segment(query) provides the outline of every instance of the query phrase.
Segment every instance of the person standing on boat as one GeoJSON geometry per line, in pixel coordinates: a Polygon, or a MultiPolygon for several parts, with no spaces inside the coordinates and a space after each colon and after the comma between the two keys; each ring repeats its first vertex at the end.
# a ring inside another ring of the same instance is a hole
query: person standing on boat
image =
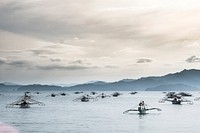
{"type": "Polygon", "coordinates": [[[141,111],[141,110],[145,110],[145,106],[146,106],[144,102],[145,101],[141,101],[139,104],[138,110],[141,111]]]}
{"type": "Polygon", "coordinates": [[[141,101],[139,104],[139,106],[146,106],[144,102],[145,101],[141,101]]]}
{"type": "Polygon", "coordinates": [[[175,102],[179,101],[177,99],[177,97],[174,97],[173,101],[175,102]]]}

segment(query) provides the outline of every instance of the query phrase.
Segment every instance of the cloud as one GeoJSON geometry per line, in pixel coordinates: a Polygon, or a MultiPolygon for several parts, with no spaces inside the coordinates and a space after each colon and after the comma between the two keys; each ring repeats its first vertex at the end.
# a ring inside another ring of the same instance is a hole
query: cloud
{"type": "Polygon", "coordinates": [[[6,64],[8,65],[18,67],[26,68],[27,66],[31,66],[30,65],[27,61],[11,61],[6,64]]]}
{"type": "Polygon", "coordinates": [[[6,59],[2,58],[0,58],[0,65],[2,65],[6,63],[6,59]]]}
{"type": "Polygon", "coordinates": [[[29,50],[32,51],[34,54],[39,55],[47,55],[56,54],[57,52],[53,50],[52,50],[39,49],[35,50],[29,50]]]}
{"type": "Polygon", "coordinates": [[[84,48],[79,46],[74,46],[63,44],[56,44],[50,43],[50,45],[42,47],[36,48],[38,49],[28,50],[30,51],[37,56],[47,55],[48,56],[62,55],[63,57],[67,55],[70,56],[84,55],[85,53],[84,48]]]}
{"type": "Polygon", "coordinates": [[[76,59],[78,60],[73,60],[69,62],[69,64],[76,65],[85,65],[88,66],[93,64],[89,61],[87,60],[89,59],[76,59]]]}
{"type": "Polygon", "coordinates": [[[98,68],[94,66],[91,67],[87,66],[73,65],[67,65],[69,66],[61,65],[48,65],[44,66],[37,66],[35,67],[41,70],[48,70],[46,71],[51,70],[70,70],[68,71],[74,70],[78,70],[89,69],[98,68]]]}
{"type": "Polygon", "coordinates": [[[110,68],[108,69],[113,68],[111,69],[115,68],[119,68],[117,66],[105,65],[107,66],[102,66],[86,65],[82,64],[81,66],[81,64],[77,65],[79,64],[69,65],[71,64],[67,65],[56,64],[54,65],[42,65],[44,66],[40,65],[35,67],[36,69],[48,71],[51,70],[57,70],[61,71],[59,70],[63,71],[61,70],[71,71],[82,70],[86,70],[91,69],[89,70],[94,69],[92,70],[97,69],[98,69],[107,68],[105,69],[110,68]]]}
{"type": "Polygon", "coordinates": [[[10,59],[0,58],[0,65],[6,65],[12,67],[21,67],[22,69],[26,68],[24,69],[28,69],[33,66],[31,64],[29,61],[25,60],[14,60],[10,59]]]}
{"type": "Polygon", "coordinates": [[[54,1],[56,0],[40,1],[27,1],[29,2],[22,1],[8,0],[10,1],[0,3],[0,17],[1,19],[0,24],[0,28],[6,31],[17,33],[25,34],[37,37],[44,39],[48,39],[51,40],[51,38],[57,37],[64,34],[71,36],[71,34],[75,35],[77,31],[78,32],[82,33],[84,29],[80,29],[79,25],[86,22],[80,20],[84,19],[86,10],[85,9],[89,10],[91,6],[90,2],[94,3],[89,0],[86,3],[80,0],[79,0],[75,2],[68,0],[62,0],[59,2],[54,1]]]}
{"type": "Polygon", "coordinates": [[[14,51],[26,50],[32,48],[39,47],[39,46],[41,47],[42,46],[40,42],[39,44],[37,39],[36,41],[36,38],[25,35],[24,35],[17,33],[10,32],[2,30],[1,29],[2,24],[1,26],[0,24],[0,48],[1,50],[14,51]]]}
{"type": "Polygon", "coordinates": [[[51,58],[49,59],[53,62],[60,62],[61,60],[61,58],[51,58]]]}
{"type": "Polygon", "coordinates": [[[191,63],[195,63],[200,62],[200,58],[196,56],[193,56],[189,57],[187,60],[186,58],[186,62],[191,63]]]}
{"type": "Polygon", "coordinates": [[[83,61],[79,59],[80,60],[76,60],[69,63],[76,64],[84,64],[84,62],[83,61]]]}
{"type": "MultiPolygon", "coordinates": [[[[78,0],[74,1],[68,0],[59,0],[59,3],[55,0],[30,0],[26,1],[8,0],[4,0],[0,2],[0,56],[0,65],[5,67],[0,68],[0,73],[6,73],[6,67],[10,68],[11,72],[16,72],[16,68],[23,69],[28,71],[17,71],[19,73],[26,73],[25,77],[27,76],[32,77],[33,73],[30,73],[26,68],[34,69],[34,75],[37,70],[40,76],[42,72],[48,74],[47,70],[54,72],[60,77],[67,76],[62,72],[66,70],[71,74],[76,73],[74,77],[85,76],[84,74],[87,73],[88,77],[93,74],[97,77],[101,75],[105,76],[106,75],[128,75],[135,76],[136,74],[129,73],[135,71],[143,76],[140,70],[153,69],[149,72],[155,73],[171,71],[170,67],[179,70],[190,65],[180,62],[184,60],[188,62],[199,62],[200,38],[200,29],[199,25],[200,21],[200,4],[197,0],[185,1],[177,0],[174,2],[170,2],[162,0],[151,1],[145,0],[138,1],[134,0],[127,0],[130,2],[125,2],[121,0],[110,0],[107,2],[100,0],[78,0]],[[131,62],[135,62],[134,67],[129,65],[131,62]],[[151,63],[153,58],[157,63],[151,63]],[[163,66],[168,63],[172,66],[163,66]],[[145,63],[149,65],[139,65],[145,63]],[[189,57],[196,54],[197,56],[189,57]],[[73,70],[81,70],[76,72],[73,70]]],[[[69,79],[74,76],[69,75],[69,79]]],[[[199,64],[195,63],[192,67],[199,64]]]]}
{"type": "Polygon", "coordinates": [[[118,66],[111,65],[107,65],[103,68],[112,68],[110,69],[118,68],[118,66]]]}
{"type": "MultiPolygon", "coordinates": [[[[198,25],[200,22],[200,16],[197,10],[187,9],[189,10],[170,10],[158,8],[145,10],[135,9],[136,5],[125,5],[128,7],[108,7],[113,10],[107,10],[100,5],[96,7],[95,2],[108,6],[109,4],[104,3],[97,0],[84,3],[80,0],[77,2],[73,2],[69,0],[62,0],[58,3],[53,0],[45,1],[17,2],[13,0],[0,4],[0,16],[1,20],[0,24],[0,28],[6,31],[26,35],[45,40],[49,40],[64,39],[74,38],[73,41],[79,42],[78,45],[97,46],[93,44],[82,44],[81,38],[87,38],[89,43],[90,40],[94,40],[97,45],[101,44],[100,48],[103,49],[106,44],[108,44],[108,40],[114,40],[108,45],[119,47],[117,42],[126,42],[126,45],[138,45],[145,47],[157,48],[157,47],[165,49],[169,44],[177,45],[184,40],[197,40],[200,35],[198,25]],[[106,41],[98,44],[96,40],[102,40],[106,41]]],[[[156,2],[152,4],[148,2],[152,6],[159,5],[160,2],[156,2]]],[[[118,3],[124,3],[123,1],[118,3]]],[[[73,46],[74,44],[68,44],[73,46]]]]}
{"type": "Polygon", "coordinates": [[[149,63],[153,61],[150,59],[139,59],[138,58],[137,63],[149,63]]]}
{"type": "Polygon", "coordinates": [[[44,62],[40,61],[41,63],[38,64],[38,63],[27,61],[29,60],[23,60],[15,59],[17,60],[12,59],[0,58],[0,65],[6,65],[12,68],[13,70],[16,67],[24,69],[35,70],[46,70],[44,71],[53,70],[69,70],[67,71],[74,70],[79,70],[90,69],[99,68],[101,67],[93,66],[92,63],[86,62],[80,59],[73,61],[66,62],[65,64],[62,63],[60,58],[50,58],[50,61],[52,61],[52,63],[50,62],[44,62]],[[57,63],[58,62],[60,63],[57,63]]]}

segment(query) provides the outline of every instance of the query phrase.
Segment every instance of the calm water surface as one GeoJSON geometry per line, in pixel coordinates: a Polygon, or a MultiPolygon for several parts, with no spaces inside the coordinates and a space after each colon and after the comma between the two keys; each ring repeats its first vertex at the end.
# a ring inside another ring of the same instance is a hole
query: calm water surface
{"type": "MultiPolygon", "coordinates": [[[[130,92],[124,91],[122,96],[100,99],[98,101],[84,102],[75,102],[72,100],[82,95],[83,94],[73,94],[73,92],[65,92],[71,95],[67,96],[47,97],[47,95],[53,92],[41,92],[41,94],[31,94],[34,95],[34,99],[45,103],[45,106],[33,106],[27,109],[13,108],[5,108],[6,104],[12,103],[12,102],[17,100],[24,92],[15,92],[11,93],[5,92],[0,94],[4,94],[4,96],[0,96],[0,121],[5,124],[9,125],[17,129],[19,133],[103,133],[151,133],[200,133],[200,127],[199,125],[200,121],[200,101],[194,101],[193,105],[183,103],[183,105],[173,105],[167,102],[165,103],[158,103],[158,101],[165,95],[161,92],[140,92],[135,95],[129,95],[130,92]],[[123,110],[124,111],[131,108],[137,108],[138,103],[142,100],[146,100],[145,101],[149,107],[157,107],[162,109],[162,112],[155,111],[151,111],[145,115],[138,115],[138,112],[127,114],[123,114],[123,110]]],[[[200,92],[191,92],[194,96],[187,98],[193,101],[195,97],[200,97],[200,92]]],[[[107,94],[111,94],[114,92],[104,92],[107,94]]]]}

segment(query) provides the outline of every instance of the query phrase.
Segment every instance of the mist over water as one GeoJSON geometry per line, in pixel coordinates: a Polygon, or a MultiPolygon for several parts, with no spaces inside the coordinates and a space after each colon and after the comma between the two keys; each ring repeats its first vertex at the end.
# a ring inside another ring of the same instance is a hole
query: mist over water
{"type": "MultiPolygon", "coordinates": [[[[90,133],[90,132],[101,133],[103,132],[108,133],[112,132],[117,133],[178,133],[176,132],[185,133],[199,133],[200,127],[199,128],[200,118],[200,101],[194,101],[194,98],[200,96],[199,92],[189,92],[193,94],[193,97],[186,98],[195,102],[191,105],[184,103],[181,105],[173,105],[169,102],[161,103],[157,102],[165,95],[161,92],[139,92],[134,95],[130,95],[128,91],[122,91],[123,94],[118,97],[112,97],[103,99],[99,99],[94,101],[92,100],[89,102],[83,102],[73,101],[73,99],[77,98],[83,94],[75,94],[72,92],[65,92],[71,95],[65,96],[45,97],[53,92],[45,91],[40,94],[36,94],[30,93],[34,96],[33,99],[45,103],[45,106],[40,106],[34,105],[29,108],[25,109],[17,108],[6,108],[6,105],[15,101],[25,93],[21,92],[3,92],[4,96],[0,96],[0,111],[1,109],[0,118],[1,122],[14,128],[20,133],[31,133],[29,132],[38,133],[90,133]],[[123,114],[124,111],[131,108],[137,108],[138,103],[143,99],[149,107],[157,107],[162,109],[162,111],[150,111],[145,115],[139,115],[138,112],[132,112],[127,114],[123,114]]],[[[110,94],[114,93],[109,91],[104,94],[110,94]]],[[[85,93],[90,94],[90,91],[85,93]]],[[[97,95],[101,93],[99,91],[97,95]]]]}

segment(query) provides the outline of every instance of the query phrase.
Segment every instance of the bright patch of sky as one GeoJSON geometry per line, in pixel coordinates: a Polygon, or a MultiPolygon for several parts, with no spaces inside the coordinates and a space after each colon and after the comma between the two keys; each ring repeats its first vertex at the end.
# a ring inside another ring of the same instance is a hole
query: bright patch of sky
{"type": "Polygon", "coordinates": [[[63,84],[84,82],[96,80],[111,81],[119,80],[125,78],[138,78],[146,76],[161,75],[186,69],[199,69],[200,49],[200,2],[197,0],[155,0],[151,1],[147,0],[83,0],[78,0],[74,1],[68,0],[29,0],[25,1],[9,0],[3,0],[0,3],[0,75],[0,82],[33,83],[41,83],[46,84],[61,83],[63,84]]]}

